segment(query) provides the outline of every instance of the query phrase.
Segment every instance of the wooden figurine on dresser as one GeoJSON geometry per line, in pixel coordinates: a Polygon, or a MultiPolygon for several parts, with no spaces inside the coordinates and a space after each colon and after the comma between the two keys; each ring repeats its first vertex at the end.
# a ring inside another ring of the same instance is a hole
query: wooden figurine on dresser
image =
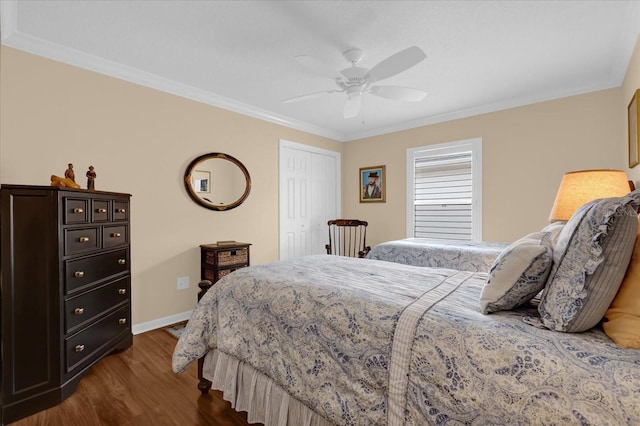
{"type": "Polygon", "coordinates": [[[53,176],[51,186],[1,185],[0,197],[1,362],[2,366],[1,423],[9,423],[60,403],[75,391],[78,383],[91,366],[108,354],[128,348],[132,343],[131,321],[130,216],[130,194],[86,190],[63,186],[54,186],[53,176]]]}
{"type": "Polygon", "coordinates": [[[90,190],[95,190],[95,180],[97,176],[93,166],[91,164],[86,174],[87,180],[87,189],[90,190]]]}

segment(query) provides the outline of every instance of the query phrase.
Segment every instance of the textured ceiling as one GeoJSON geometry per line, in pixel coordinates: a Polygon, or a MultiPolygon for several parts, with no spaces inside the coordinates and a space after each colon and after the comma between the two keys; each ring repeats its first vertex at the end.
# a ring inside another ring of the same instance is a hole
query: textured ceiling
{"type": "Polygon", "coordinates": [[[640,29],[640,1],[222,1],[16,1],[1,0],[0,9],[2,41],[5,45],[281,124],[344,141],[545,100],[620,86],[640,29]],[[419,103],[400,102],[367,95],[362,113],[354,119],[343,119],[344,94],[337,93],[286,105],[280,101],[295,96],[337,88],[332,80],[308,71],[293,59],[299,55],[311,55],[338,71],[349,65],[341,53],[350,48],[361,48],[365,55],[359,65],[369,69],[385,58],[415,44],[427,54],[427,58],[411,69],[385,80],[384,84],[413,87],[428,91],[428,96],[419,103]]]}

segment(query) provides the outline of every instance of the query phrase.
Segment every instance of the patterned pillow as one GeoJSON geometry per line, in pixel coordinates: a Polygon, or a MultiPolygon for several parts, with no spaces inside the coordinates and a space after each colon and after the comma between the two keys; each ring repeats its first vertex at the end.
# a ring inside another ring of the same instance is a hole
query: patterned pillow
{"type": "Polygon", "coordinates": [[[618,290],[631,256],[638,225],[636,212],[640,201],[640,191],[635,191],[624,197],[609,198],[591,201],[580,208],[567,223],[560,233],[553,255],[553,266],[541,298],[538,310],[542,324],[549,329],[565,332],[578,332],[587,330],[599,323],[618,290]]]}
{"type": "Polygon", "coordinates": [[[543,289],[552,265],[551,233],[547,232],[536,232],[523,237],[510,245],[501,253],[492,266],[480,296],[480,307],[483,314],[504,310],[509,310],[521,305],[530,300],[543,289]]]}
{"type": "Polygon", "coordinates": [[[604,332],[619,346],[623,347],[640,349],[640,226],[639,226],[631,259],[619,290],[609,308],[604,315],[606,321],[603,324],[604,332]]]}
{"type": "Polygon", "coordinates": [[[566,222],[559,221],[551,223],[543,228],[540,232],[546,232],[550,233],[551,245],[552,250],[554,250],[560,233],[565,226],[566,222]]]}

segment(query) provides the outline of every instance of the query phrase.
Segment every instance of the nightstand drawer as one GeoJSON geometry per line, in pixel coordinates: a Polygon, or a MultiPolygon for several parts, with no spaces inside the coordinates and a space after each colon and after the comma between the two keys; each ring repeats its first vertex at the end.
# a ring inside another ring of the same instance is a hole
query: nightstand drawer
{"type": "Polygon", "coordinates": [[[211,265],[216,265],[215,259],[217,255],[217,266],[220,267],[235,265],[240,265],[248,263],[248,248],[240,248],[238,249],[232,249],[215,252],[206,252],[205,263],[211,265]]]}
{"type": "Polygon", "coordinates": [[[93,320],[98,317],[106,311],[120,304],[128,302],[130,290],[130,277],[127,276],[118,280],[95,288],[78,296],[69,299],[65,301],[65,332],[68,332],[93,320]]]}
{"type": "Polygon", "coordinates": [[[212,281],[214,283],[233,272],[237,270],[249,266],[247,265],[239,265],[234,267],[222,269],[215,270],[215,269],[204,268],[203,272],[204,274],[204,279],[212,281]]]}
{"type": "Polygon", "coordinates": [[[129,254],[127,249],[126,249],[65,262],[65,294],[69,294],[87,286],[95,282],[103,280],[116,275],[125,273],[129,271],[129,263],[128,265],[129,254]]]}
{"type": "Polygon", "coordinates": [[[64,231],[64,239],[65,255],[71,255],[95,250],[100,248],[100,243],[98,239],[99,233],[97,228],[85,228],[81,229],[74,229],[70,230],[68,229],[64,231]]]}
{"type": "Polygon", "coordinates": [[[121,334],[130,330],[129,304],[99,320],[81,332],[75,335],[65,339],[66,367],[66,373],[79,366],[83,361],[101,353],[100,351],[115,338],[121,334]]]}
{"type": "Polygon", "coordinates": [[[126,225],[120,226],[114,226],[104,227],[102,236],[103,240],[103,248],[109,248],[128,244],[128,229],[126,225]]]}

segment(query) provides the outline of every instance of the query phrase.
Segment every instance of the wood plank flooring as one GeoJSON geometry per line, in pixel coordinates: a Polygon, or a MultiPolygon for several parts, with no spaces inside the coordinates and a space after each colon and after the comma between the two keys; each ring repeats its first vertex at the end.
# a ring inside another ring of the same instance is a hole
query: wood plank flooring
{"type": "Polygon", "coordinates": [[[246,413],[236,413],[224,399],[219,391],[212,391],[203,396],[197,388],[197,365],[193,362],[184,373],[176,374],[171,370],[171,358],[177,340],[162,328],[134,336],[133,346],[123,352],[107,356],[93,366],[80,382],[75,393],[59,405],[13,423],[12,426],[61,425],[69,426],[106,425],[141,426],[178,425],[185,426],[194,425],[247,426],[246,413]]]}

